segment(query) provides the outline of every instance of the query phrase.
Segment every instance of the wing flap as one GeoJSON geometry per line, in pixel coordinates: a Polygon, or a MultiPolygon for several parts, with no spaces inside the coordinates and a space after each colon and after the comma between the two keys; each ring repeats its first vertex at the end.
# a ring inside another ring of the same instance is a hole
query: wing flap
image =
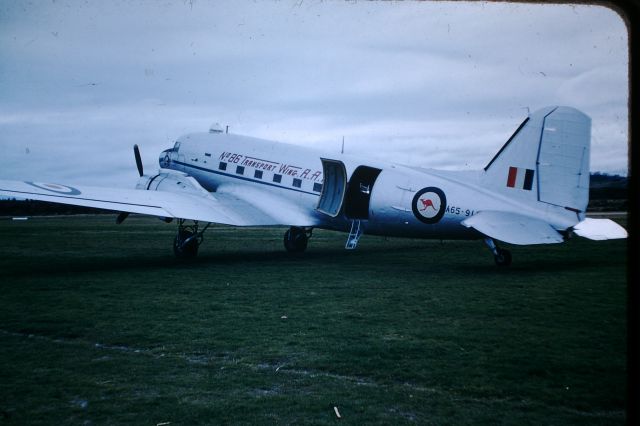
{"type": "Polygon", "coordinates": [[[284,225],[305,227],[317,225],[317,219],[311,216],[302,206],[271,192],[262,190],[248,185],[226,184],[219,186],[213,196],[218,198],[233,199],[236,203],[248,206],[246,213],[250,216],[250,220],[260,221],[264,218],[269,218],[270,224],[284,225]]]}
{"type": "Polygon", "coordinates": [[[473,228],[485,235],[497,240],[517,245],[548,244],[559,243],[563,241],[562,235],[558,232],[548,223],[538,219],[510,212],[494,211],[482,211],[461,222],[463,226],[473,228]]]}

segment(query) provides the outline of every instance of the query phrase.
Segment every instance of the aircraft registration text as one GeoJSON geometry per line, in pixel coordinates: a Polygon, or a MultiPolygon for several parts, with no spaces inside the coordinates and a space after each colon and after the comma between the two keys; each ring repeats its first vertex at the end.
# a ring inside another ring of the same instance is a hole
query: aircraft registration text
{"type": "Polygon", "coordinates": [[[473,216],[475,213],[475,211],[471,209],[466,209],[462,207],[457,206],[447,205],[445,212],[446,213],[453,215],[465,216],[466,217],[473,216]]]}

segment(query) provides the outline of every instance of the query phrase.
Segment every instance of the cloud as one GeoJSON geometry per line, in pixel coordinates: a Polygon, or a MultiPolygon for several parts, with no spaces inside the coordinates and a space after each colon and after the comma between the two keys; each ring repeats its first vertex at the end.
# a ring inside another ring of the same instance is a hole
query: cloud
{"type": "Polygon", "coordinates": [[[75,178],[91,184],[130,186],[131,145],[141,145],[146,169],[156,167],[158,154],[183,133],[206,130],[213,121],[229,124],[233,132],[336,151],[344,135],[349,152],[416,165],[449,169],[483,167],[528,112],[547,105],[564,104],[582,109],[593,118],[593,166],[602,171],[627,170],[627,34],[622,20],[613,12],[601,6],[442,2],[325,2],[318,1],[244,2],[64,1],[33,3],[21,1],[0,4],[0,143],[7,155],[2,177],[62,181],[75,178]]]}

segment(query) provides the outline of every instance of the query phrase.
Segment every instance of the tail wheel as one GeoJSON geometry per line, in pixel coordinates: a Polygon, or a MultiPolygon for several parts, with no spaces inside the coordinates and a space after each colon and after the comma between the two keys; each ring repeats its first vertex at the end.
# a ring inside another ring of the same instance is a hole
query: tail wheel
{"type": "Polygon", "coordinates": [[[508,250],[500,248],[497,248],[497,253],[494,257],[495,262],[497,266],[509,266],[511,263],[512,259],[511,254],[508,250]]]}
{"type": "Polygon", "coordinates": [[[304,229],[292,227],[285,232],[284,237],[284,245],[287,251],[291,253],[300,253],[305,251],[307,247],[309,237],[304,229]]]}

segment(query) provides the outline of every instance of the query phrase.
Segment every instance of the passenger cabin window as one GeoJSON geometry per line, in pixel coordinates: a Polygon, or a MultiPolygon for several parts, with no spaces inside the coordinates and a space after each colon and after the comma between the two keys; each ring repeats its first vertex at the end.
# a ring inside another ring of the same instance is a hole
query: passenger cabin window
{"type": "Polygon", "coordinates": [[[219,165],[219,170],[225,171],[227,168],[227,163],[225,162],[220,162],[219,165]]]}
{"type": "Polygon", "coordinates": [[[293,186],[297,188],[301,188],[301,183],[302,183],[301,179],[294,178],[293,181],[293,186]]]}
{"type": "Polygon", "coordinates": [[[263,171],[259,170],[256,170],[254,174],[254,178],[261,179],[262,179],[263,175],[263,171]]]}
{"type": "Polygon", "coordinates": [[[243,175],[244,173],[244,166],[237,166],[236,170],[236,174],[243,175]]]}
{"type": "Polygon", "coordinates": [[[277,183],[281,183],[282,175],[278,174],[274,174],[273,178],[273,182],[277,183]]]}
{"type": "Polygon", "coordinates": [[[313,190],[313,191],[317,192],[321,192],[322,190],[322,184],[318,183],[314,183],[313,190]]]}

